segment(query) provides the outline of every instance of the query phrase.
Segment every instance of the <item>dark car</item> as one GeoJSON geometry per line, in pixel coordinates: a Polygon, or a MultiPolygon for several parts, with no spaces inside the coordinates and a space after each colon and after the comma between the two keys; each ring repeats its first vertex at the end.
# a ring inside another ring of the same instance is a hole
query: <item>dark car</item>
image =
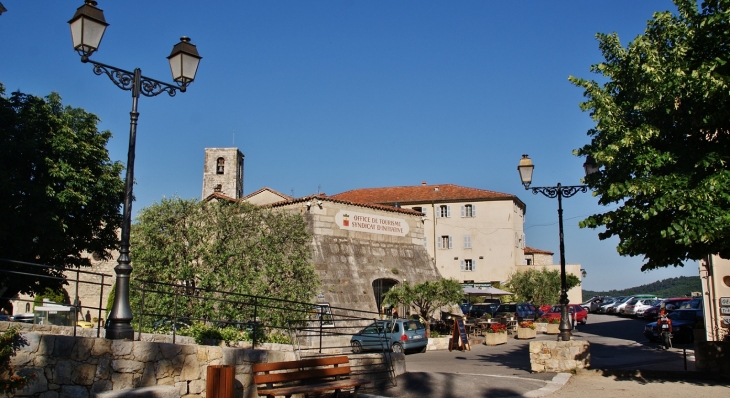
{"type": "Polygon", "coordinates": [[[481,303],[477,304],[473,304],[468,312],[468,318],[480,318],[487,314],[493,317],[499,308],[500,304],[496,303],[481,303]]]}
{"type": "Polygon", "coordinates": [[[683,303],[691,300],[691,298],[685,297],[681,298],[672,298],[660,300],[651,307],[645,310],[642,314],[638,314],[637,316],[645,319],[651,320],[655,320],[657,318],[662,302],[665,304],[665,308],[668,314],[679,308],[683,303]]]}
{"type": "Polygon", "coordinates": [[[536,318],[537,312],[536,307],[532,303],[526,302],[524,303],[519,303],[501,304],[498,308],[494,316],[496,317],[517,318],[518,322],[526,319],[533,320],[536,318]]]}
{"type": "MultiPolygon", "coordinates": [[[[702,322],[702,310],[686,309],[678,309],[666,316],[672,321],[672,337],[673,341],[690,343],[694,341],[693,329],[696,323],[702,322]]],[[[657,327],[657,322],[653,322],[645,325],[644,336],[651,341],[659,341],[660,337],[657,327]]]]}
{"type": "Polygon", "coordinates": [[[688,301],[683,303],[680,305],[680,309],[687,309],[702,310],[703,308],[703,298],[701,297],[695,297],[688,301]]]}
{"type": "Polygon", "coordinates": [[[406,351],[414,351],[425,352],[428,341],[425,328],[418,320],[406,319],[395,319],[393,320],[382,320],[374,322],[352,336],[350,341],[353,353],[359,353],[365,350],[380,350],[389,349],[394,352],[403,353],[406,351]]]}

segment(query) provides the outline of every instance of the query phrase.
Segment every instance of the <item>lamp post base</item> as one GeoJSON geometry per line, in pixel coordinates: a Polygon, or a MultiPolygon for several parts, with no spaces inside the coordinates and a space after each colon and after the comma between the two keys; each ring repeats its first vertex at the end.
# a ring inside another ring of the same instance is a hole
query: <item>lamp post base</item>
{"type": "Polygon", "coordinates": [[[106,339],[115,340],[134,340],[134,331],[130,324],[126,323],[114,323],[114,320],[110,320],[109,324],[106,328],[106,339]]]}

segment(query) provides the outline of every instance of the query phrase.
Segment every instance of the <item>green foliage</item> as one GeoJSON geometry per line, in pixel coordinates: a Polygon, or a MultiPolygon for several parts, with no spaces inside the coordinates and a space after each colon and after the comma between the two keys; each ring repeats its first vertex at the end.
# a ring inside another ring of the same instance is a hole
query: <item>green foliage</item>
{"type": "Polygon", "coordinates": [[[23,375],[25,376],[15,375],[10,365],[11,357],[15,356],[18,349],[29,344],[20,334],[17,327],[10,327],[0,335],[0,393],[9,394],[13,394],[17,389],[21,389],[31,378],[35,377],[35,374],[23,375]]]}
{"type": "Polygon", "coordinates": [[[606,61],[590,67],[605,83],[570,77],[572,83],[584,89],[587,100],[580,105],[584,111],[589,111],[596,126],[587,132],[592,141],[574,152],[579,156],[593,156],[602,169],[585,180],[603,205],[613,208],[603,213],[592,215],[580,223],[581,227],[606,229],[599,234],[600,239],[619,238],[617,249],[622,256],[644,256],[643,270],[682,265],[688,260],[697,260],[715,252],[730,259],[730,64],[730,16],[730,0],[714,0],[702,2],[700,11],[695,0],[674,0],[678,13],[658,12],[648,21],[646,30],[624,48],[616,34],[597,34],[599,46],[606,61]]]}
{"type": "MultiPolygon", "coordinates": [[[[523,301],[532,302],[536,304],[554,304],[558,302],[560,297],[561,283],[560,272],[557,270],[549,270],[543,267],[541,270],[531,268],[525,271],[514,272],[510,275],[506,284],[507,289],[514,293],[515,301],[523,301]]],[[[572,274],[566,274],[566,287],[569,290],[576,286],[580,285],[580,279],[572,274]]]]}
{"type": "Polygon", "coordinates": [[[33,307],[40,306],[42,305],[43,299],[48,299],[53,302],[59,304],[70,305],[70,299],[68,293],[65,289],[60,287],[54,288],[47,287],[43,293],[35,295],[33,307]]]}
{"type": "MultiPolygon", "coordinates": [[[[253,299],[243,295],[263,296],[302,302],[310,301],[318,289],[319,281],[310,261],[310,240],[303,217],[299,213],[295,214],[263,208],[244,202],[202,202],[171,197],[141,211],[132,230],[131,242],[133,273],[132,290],[140,289],[142,280],[184,285],[175,292],[186,296],[179,296],[176,303],[173,294],[175,288],[155,286],[156,290],[164,290],[167,294],[146,293],[144,311],[165,316],[172,314],[185,318],[245,322],[254,320],[253,299]]],[[[297,318],[296,314],[264,299],[257,299],[258,317],[273,326],[286,326],[288,319],[297,318]]],[[[132,310],[138,310],[141,295],[131,295],[132,310]]],[[[144,319],[148,323],[155,319],[144,319]]]]}
{"type": "MultiPolygon", "coordinates": [[[[123,198],[124,184],[120,176],[124,165],[110,160],[106,145],[112,134],[108,131],[97,131],[98,117],[79,108],[64,106],[59,95],[55,93],[43,98],[16,92],[6,98],[4,85],[0,84],[0,215],[0,252],[4,258],[57,266],[43,271],[33,270],[50,276],[63,277],[63,269],[73,267],[90,266],[90,260],[82,255],[86,251],[107,259],[111,257],[110,250],[116,248],[118,241],[116,233],[121,224],[120,206],[123,198]]],[[[33,276],[0,274],[0,286],[6,288],[3,297],[12,297],[19,293],[42,293],[47,287],[58,288],[63,281],[37,278],[33,276]]],[[[29,272],[26,266],[0,263],[2,269],[29,272]]]]}
{"type": "Polygon", "coordinates": [[[698,292],[702,290],[700,276],[695,276],[691,277],[684,276],[680,277],[670,278],[643,285],[620,290],[598,291],[583,290],[583,300],[585,301],[594,296],[622,296],[638,294],[654,294],[658,297],[668,298],[675,297],[687,297],[693,292],[698,292]]]}
{"type": "MultiPolygon", "coordinates": [[[[395,286],[384,295],[384,301],[402,304],[406,306],[415,308],[423,319],[429,319],[433,312],[443,306],[457,304],[464,297],[462,285],[456,279],[440,279],[436,281],[428,281],[414,285],[410,285],[407,281],[402,285],[395,286]]],[[[427,321],[425,325],[427,332],[430,336],[430,325],[427,321]]]]}

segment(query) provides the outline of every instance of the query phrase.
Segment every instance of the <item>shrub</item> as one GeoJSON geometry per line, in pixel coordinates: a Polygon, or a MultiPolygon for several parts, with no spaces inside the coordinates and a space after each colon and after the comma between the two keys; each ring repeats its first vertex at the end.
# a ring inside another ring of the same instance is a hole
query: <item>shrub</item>
{"type": "Polygon", "coordinates": [[[16,389],[22,388],[32,378],[36,376],[33,374],[24,376],[14,375],[13,369],[10,366],[10,358],[16,355],[16,351],[23,346],[29,345],[27,341],[20,334],[17,327],[11,327],[0,335],[0,392],[9,395],[14,393],[16,389]],[[9,376],[7,379],[3,378],[9,376]]]}

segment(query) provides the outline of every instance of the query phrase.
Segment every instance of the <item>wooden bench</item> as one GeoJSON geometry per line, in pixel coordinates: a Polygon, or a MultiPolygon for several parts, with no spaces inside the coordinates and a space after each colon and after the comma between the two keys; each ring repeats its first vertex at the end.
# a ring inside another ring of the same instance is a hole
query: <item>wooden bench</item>
{"type": "Polygon", "coordinates": [[[349,358],[345,356],[312,358],[295,361],[264,363],[254,364],[252,368],[259,396],[273,397],[280,396],[291,397],[292,394],[309,393],[318,393],[328,391],[333,391],[336,398],[342,389],[355,388],[353,397],[357,397],[357,393],[360,386],[371,382],[367,379],[349,378],[350,374],[349,358]]]}

